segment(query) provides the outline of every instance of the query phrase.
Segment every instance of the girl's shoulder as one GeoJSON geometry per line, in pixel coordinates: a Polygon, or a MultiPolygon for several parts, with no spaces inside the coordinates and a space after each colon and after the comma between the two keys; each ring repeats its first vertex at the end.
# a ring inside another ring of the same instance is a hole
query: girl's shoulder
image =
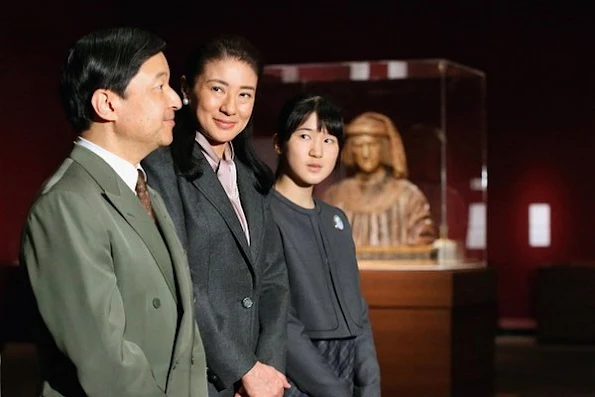
{"type": "Polygon", "coordinates": [[[335,229],[344,230],[350,231],[350,226],[349,219],[345,212],[340,208],[336,206],[330,204],[324,201],[325,200],[315,199],[315,203],[319,209],[319,215],[322,220],[324,224],[332,224],[335,229]]]}

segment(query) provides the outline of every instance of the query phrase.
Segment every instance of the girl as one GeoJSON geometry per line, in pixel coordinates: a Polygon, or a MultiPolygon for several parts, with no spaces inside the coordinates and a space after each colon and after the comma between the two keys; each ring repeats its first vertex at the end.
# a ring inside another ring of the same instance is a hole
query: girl
{"type": "Polygon", "coordinates": [[[334,169],[344,138],[342,117],[339,109],[323,97],[307,94],[298,96],[285,105],[280,114],[274,139],[274,147],[279,159],[274,189],[271,193],[271,207],[276,222],[281,232],[289,276],[291,302],[288,326],[287,374],[293,387],[285,392],[285,396],[309,396],[326,397],[365,396],[380,397],[380,375],[366,303],[360,291],[359,275],[351,229],[346,216],[342,211],[314,198],[313,187],[326,179],[334,169]]]}

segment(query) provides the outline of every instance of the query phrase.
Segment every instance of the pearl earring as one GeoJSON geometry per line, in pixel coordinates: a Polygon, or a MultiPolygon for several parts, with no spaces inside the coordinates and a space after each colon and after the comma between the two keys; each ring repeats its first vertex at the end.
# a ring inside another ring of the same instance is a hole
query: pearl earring
{"type": "Polygon", "coordinates": [[[189,99],[185,97],[184,97],[182,101],[183,105],[188,105],[189,103],[189,99]]]}

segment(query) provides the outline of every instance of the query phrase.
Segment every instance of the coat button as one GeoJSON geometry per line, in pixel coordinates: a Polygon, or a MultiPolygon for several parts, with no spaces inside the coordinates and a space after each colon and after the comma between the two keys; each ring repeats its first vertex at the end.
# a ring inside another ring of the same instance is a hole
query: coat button
{"type": "Polygon", "coordinates": [[[158,298],[154,298],[152,302],[152,303],[154,307],[154,308],[158,309],[161,305],[160,299],[158,298]]]}
{"type": "Polygon", "coordinates": [[[191,358],[191,365],[194,365],[195,361],[193,355],[191,358]]]}
{"type": "Polygon", "coordinates": [[[208,367],[207,370],[207,378],[209,382],[214,384],[218,382],[219,380],[216,374],[214,374],[208,367]]]}
{"type": "Polygon", "coordinates": [[[248,309],[252,307],[253,305],[253,301],[250,297],[246,297],[244,298],[243,298],[241,303],[244,308],[248,309]]]}

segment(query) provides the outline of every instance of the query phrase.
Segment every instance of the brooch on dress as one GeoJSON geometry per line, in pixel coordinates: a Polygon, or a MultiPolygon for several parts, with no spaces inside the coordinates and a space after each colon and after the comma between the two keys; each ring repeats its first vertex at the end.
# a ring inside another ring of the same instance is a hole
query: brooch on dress
{"type": "Polygon", "coordinates": [[[338,215],[334,215],[333,218],[334,223],[334,227],[337,229],[342,230],[344,229],[344,225],[342,220],[338,215]]]}

